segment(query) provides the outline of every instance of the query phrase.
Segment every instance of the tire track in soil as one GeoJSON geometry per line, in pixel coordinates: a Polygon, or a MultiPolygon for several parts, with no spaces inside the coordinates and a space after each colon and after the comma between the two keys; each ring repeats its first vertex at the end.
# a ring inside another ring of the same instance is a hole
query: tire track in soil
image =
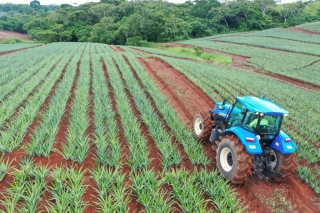
{"type": "MultiPolygon", "coordinates": [[[[101,62],[105,77],[106,81],[106,85],[108,89],[109,93],[110,100],[112,105],[113,112],[115,113],[115,118],[118,128],[118,132],[120,145],[122,149],[121,156],[122,171],[121,171],[125,176],[125,186],[130,187],[132,186],[132,184],[129,177],[131,170],[128,164],[128,157],[130,154],[129,144],[127,142],[124,134],[124,130],[121,123],[121,118],[117,110],[117,105],[115,97],[113,90],[114,90],[111,84],[108,71],[105,63],[103,59],[104,58],[101,58],[101,62]]],[[[137,202],[136,198],[132,192],[131,193],[131,189],[130,189],[125,193],[127,193],[126,198],[127,196],[130,200],[128,207],[130,213],[139,212],[143,211],[143,205],[138,202],[137,202]]]]}
{"type": "Polygon", "coordinates": [[[113,46],[115,45],[111,46],[112,45],[109,46],[113,51],[118,52],[125,52],[125,50],[118,46],[113,46]]]}
{"type": "MultiPolygon", "coordinates": [[[[56,92],[56,89],[63,79],[65,75],[67,67],[71,60],[71,57],[70,59],[64,67],[62,72],[59,78],[55,83],[44,102],[40,108],[37,114],[25,135],[20,146],[21,147],[27,144],[31,141],[31,137],[38,126],[42,120],[42,116],[41,115],[45,112],[47,107],[48,107],[49,103],[56,92]]],[[[18,149],[9,154],[7,152],[4,157],[7,160],[13,163],[11,163],[10,169],[9,173],[14,169],[19,167],[19,164],[23,158],[28,157],[28,156],[22,149],[18,149]]],[[[3,185],[3,187],[0,187],[0,192],[4,192],[6,188],[10,188],[9,184],[13,182],[13,176],[7,174],[3,180],[2,181],[0,185],[3,185]],[[6,182],[6,184],[2,183],[6,182]]],[[[40,207],[40,202],[38,205],[38,210],[44,211],[45,207],[44,206],[40,207]]],[[[47,191],[48,185],[48,183],[43,190],[47,191]]],[[[42,201],[43,194],[40,196],[42,201]]],[[[34,155],[33,159],[37,158],[34,155]]],[[[61,60],[61,59],[57,62],[58,64],[61,60]]],[[[52,69],[56,68],[54,66],[52,69]]],[[[36,161],[35,164],[37,165],[36,161]]]]}
{"type": "MultiPolygon", "coordinates": [[[[167,100],[172,107],[175,108],[180,119],[183,121],[185,117],[185,114],[188,114],[189,119],[188,123],[190,128],[190,122],[192,126],[193,121],[193,117],[196,113],[200,112],[204,113],[210,110],[214,104],[214,103],[202,90],[195,85],[183,74],[173,68],[173,67],[162,60],[157,58],[149,58],[147,59],[139,57],[138,59],[142,65],[156,83],[162,94],[166,95],[167,100]],[[155,72],[160,68],[162,72],[166,72],[171,77],[175,78],[175,85],[181,85],[189,98],[182,101],[180,101],[181,97],[177,96],[172,87],[173,85],[169,85],[168,83],[157,76],[155,72]],[[192,109],[191,113],[188,109],[192,109]],[[183,109],[179,109],[180,106],[183,109]],[[198,106],[199,108],[195,107],[198,106]]],[[[193,165],[187,155],[181,143],[176,142],[178,149],[182,156],[182,163],[181,167],[185,168],[189,171],[193,171],[195,167],[199,167],[193,165]]],[[[206,154],[212,161],[207,167],[208,170],[212,170],[216,167],[215,164],[215,153],[212,148],[212,144],[208,141],[203,144],[204,146],[203,150],[206,154]]],[[[212,209],[216,209],[213,203],[210,202],[206,205],[208,210],[212,209]]],[[[139,84],[142,84],[134,69],[132,69],[134,73],[136,79],[138,79],[139,84]]],[[[170,187],[163,187],[166,193],[171,192],[170,187]]],[[[179,212],[182,209],[177,205],[175,203],[174,207],[178,210],[175,212],[179,212]]],[[[155,107],[155,103],[149,93],[148,96],[155,107]]],[[[204,198],[207,199],[210,197],[204,192],[204,198]]],[[[157,110],[155,111],[159,114],[162,114],[157,110]]],[[[166,124],[169,130],[171,129],[166,124]]],[[[162,115],[161,117],[162,121],[163,119],[162,115]]],[[[174,200],[178,202],[175,198],[174,200]]],[[[173,139],[176,141],[176,138],[173,139]]],[[[186,122],[183,123],[187,124],[186,122]]]]}
{"type": "Polygon", "coordinates": [[[156,58],[139,58],[140,62],[151,76],[156,82],[161,90],[168,98],[169,103],[172,103],[173,107],[177,110],[180,115],[184,115],[182,120],[186,123],[188,128],[192,130],[192,122],[194,117],[196,113],[200,112],[206,114],[212,107],[214,103],[201,89],[194,84],[183,74],[176,70],[170,65],[166,62],[160,59],[156,58]]]}
{"type": "MultiPolygon", "coordinates": [[[[160,59],[156,58],[149,58],[145,59],[140,57],[138,59],[142,65],[156,83],[161,92],[166,96],[169,103],[177,112],[181,121],[191,130],[193,123],[193,119],[196,114],[200,112],[201,114],[206,115],[209,110],[213,107],[214,103],[201,89],[194,84],[183,74],[176,70],[170,65],[166,62],[160,59]],[[179,96],[180,93],[176,94],[176,89],[178,85],[180,90],[184,91],[184,97],[179,96]],[[161,78],[163,74],[168,80],[161,78]],[[157,70],[161,74],[157,76],[157,70]]],[[[210,169],[215,167],[215,154],[212,148],[212,144],[208,141],[203,144],[205,153],[213,161],[207,166],[209,170],[210,169]]],[[[178,143],[179,151],[185,150],[184,149],[181,143],[178,143]]],[[[185,164],[189,167],[188,165],[193,164],[186,159],[185,164]]]]}
{"type": "Polygon", "coordinates": [[[147,145],[149,149],[149,153],[148,157],[151,161],[149,166],[149,170],[153,170],[156,172],[158,172],[162,170],[162,157],[160,151],[156,145],[156,143],[153,138],[152,138],[148,128],[141,117],[141,114],[136,104],[132,94],[130,92],[127,85],[119,66],[116,63],[114,59],[113,61],[116,65],[117,70],[120,75],[121,80],[123,85],[124,85],[126,95],[128,96],[130,103],[130,105],[133,111],[135,117],[138,118],[140,126],[141,133],[146,140],[147,141],[147,145]]]}
{"type": "MultiPolygon", "coordinates": [[[[278,81],[310,91],[314,92],[315,91],[320,91],[320,86],[314,84],[297,79],[293,78],[283,75],[260,69],[250,66],[243,64],[251,57],[247,57],[220,51],[212,50],[208,48],[204,48],[204,51],[210,53],[220,54],[232,57],[233,64],[232,67],[242,70],[247,71],[258,73],[262,75],[270,77],[278,81]]],[[[169,42],[168,47],[172,47],[179,46],[189,48],[193,48],[197,46],[195,46],[187,44],[170,43],[169,42]]],[[[312,66],[313,64],[318,63],[320,59],[319,59],[304,67],[312,66]]],[[[275,50],[275,51],[284,52],[288,53],[288,51],[275,50]]],[[[223,65],[218,65],[221,66],[225,66],[223,65]]],[[[291,52],[289,53],[293,53],[295,52],[291,52]]],[[[260,48],[262,47],[257,47],[260,48]]]]}
{"type": "MultiPolygon", "coordinates": [[[[301,213],[306,212],[318,212],[320,207],[315,204],[310,202],[311,197],[317,199],[317,196],[313,190],[309,186],[305,184],[295,175],[283,183],[278,183],[273,181],[267,182],[261,180],[254,176],[249,179],[248,183],[242,186],[236,185],[232,185],[235,189],[238,194],[238,199],[240,199],[244,204],[248,206],[247,212],[260,213],[262,209],[266,209],[269,213],[271,210],[267,204],[262,203],[262,199],[258,197],[259,193],[263,191],[269,192],[264,196],[267,196],[263,199],[275,198],[273,192],[276,190],[282,190],[284,184],[287,186],[285,191],[286,199],[294,204],[294,210],[301,213]],[[300,195],[304,195],[303,197],[300,195]]],[[[151,69],[150,65],[157,67],[161,67],[160,64],[157,64],[156,60],[152,60],[146,61],[147,60],[139,57],[139,60],[146,70],[153,78],[157,84],[162,93],[168,96],[165,90],[169,87],[159,80],[157,78],[151,69]]],[[[215,152],[211,148],[210,142],[206,142],[204,146],[205,151],[212,150],[210,155],[211,159],[215,158],[215,152]]],[[[186,115],[180,112],[182,110],[177,110],[178,114],[180,118],[186,115]]],[[[171,105],[176,106],[178,102],[171,102],[169,97],[168,101],[171,105]]],[[[184,84],[184,82],[179,82],[180,84],[184,84]]],[[[187,84],[193,84],[191,81],[187,84]]],[[[216,166],[214,162],[214,165],[211,169],[216,166]]],[[[189,120],[190,123],[193,120],[189,120]]]]}

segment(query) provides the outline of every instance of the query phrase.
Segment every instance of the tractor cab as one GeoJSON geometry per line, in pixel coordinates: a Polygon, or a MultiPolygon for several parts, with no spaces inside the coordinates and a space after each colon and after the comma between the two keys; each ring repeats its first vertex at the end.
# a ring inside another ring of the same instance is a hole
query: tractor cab
{"type": "Polygon", "coordinates": [[[278,112],[272,111],[267,111],[256,106],[258,102],[251,103],[257,108],[248,107],[248,102],[252,101],[252,97],[248,100],[247,98],[245,103],[248,108],[243,105],[244,100],[237,100],[231,109],[227,120],[226,121],[226,129],[237,126],[241,127],[246,130],[255,134],[258,138],[262,146],[270,146],[270,145],[276,136],[280,131],[283,118],[286,114],[283,109],[276,111],[278,112]]]}

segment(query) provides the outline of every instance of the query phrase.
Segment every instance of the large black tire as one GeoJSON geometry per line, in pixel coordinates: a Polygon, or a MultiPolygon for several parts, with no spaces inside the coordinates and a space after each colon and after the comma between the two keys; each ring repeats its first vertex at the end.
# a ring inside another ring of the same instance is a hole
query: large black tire
{"type": "Polygon", "coordinates": [[[293,154],[283,154],[280,152],[276,150],[274,150],[276,158],[276,163],[274,169],[274,170],[279,172],[283,174],[284,175],[283,177],[275,175],[273,177],[274,180],[278,182],[283,182],[281,181],[287,180],[288,177],[292,176],[295,170],[295,155],[293,154]]]}
{"type": "Polygon", "coordinates": [[[247,182],[250,176],[252,176],[252,170],[254,166],[253,161],[254,156],[248,153],[247,152],[237,136],[232,134],[230,134],[225,136],[219,144],[217,152],[216,159],[218,169],[223,176],[234,184],[243,184],[247,182]]]}
{"type": "Polygon", "coordinates": [[[212,130],[212,122],[208,114],[205,118],[199,113],[195,115],[193,123],[193,133],[195,138],[199,140],[204,142],[208,141],[212,130]]]}

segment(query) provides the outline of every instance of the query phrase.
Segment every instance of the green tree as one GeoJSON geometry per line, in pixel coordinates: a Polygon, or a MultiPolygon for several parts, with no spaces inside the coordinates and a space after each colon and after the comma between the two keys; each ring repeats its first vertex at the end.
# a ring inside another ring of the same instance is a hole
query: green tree
{"type": "Polygon", "coordinates": [[[41,5],[40,6],[40,1],[36,0],[34,0],[30,2],[30,8],[31,6],[34,10],[38,11],[40,9],[41,5]]]}

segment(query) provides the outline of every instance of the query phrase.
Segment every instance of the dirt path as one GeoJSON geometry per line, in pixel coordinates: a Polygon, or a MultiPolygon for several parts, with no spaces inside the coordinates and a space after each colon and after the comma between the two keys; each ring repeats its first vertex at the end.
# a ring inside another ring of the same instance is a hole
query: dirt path
{"type": "Polygon", "coordinates": [[[294,27],[289,27],[291,28],[283,28],[286,30],[291,30],[289,31],[304,33],[310,35],[320,35],[320,33],[308,31],[306,30],[294,27]]]}
{"type": "Polygon", "coordinates": [[[109,46],[113,51],[118,52],[124,52],[126,51],[121,48],[122,47],[116,46],[110,46],[112,45],[109,46]]]}
{"type": "Polygon", "coordinates": [[[0,31],[0,38],[2,37],[6,38],[7,37],[16,37],[21,38],[27,40],[32,40],[31,36],[27,35],[29,34],[25,34],[9,31],[0,31]]]}
{"type": "MultiPolygon", "coordinates": [[[[250,59],[248,58],[250,57],[241,56],[220,51],[216,51],[208,48],[204,48],[204,51],[210,53],[218,54],[232,57],[232,61],[233,63],[232,67],[243,70],[250,71],[262,74],[263,75],[271,77],[276,80],[285,83],[310,91],[320,91],[320,87],[319,85],[315,85],[311,83],[279,74],[278,74],[268,71],[245,65],[246,60],[250,59]]],[[[187,44],[171,43],[167,43],[166,46],[171,47],[179,46],[181,47],[190,48],[194,48],[195,46],[187,44]]],[[[307,66],[313,66],[311,65],[318,61],[316,61],[314,62],[307,66]]]]}
{"type": "MultiPolygon", "coordinates": [[[[276,210],[280,210],[284,212],[299,212],[303,213],[308,212],[319,212],[320,208],[318,199],[316,194],[309,186],[305,184],[295,175],[283,183],[271,182],[266,182],[253,176],[245,186],[234,186],[236,190],[239,194],[239,198],[248,206],[248,212],[260,213],[261,212],[271,212],[276,210]],[[276,205],[273,207],[269,205],[276,205]]],[[[139,58],[139,61],[154,80],[163,94],[167,96],[168,103],[175,108],[181,120],[190,128],[193,121],[193,115],[199,111],[208,111],[214,103],[202,90],[195,85],[185,76],[165,62],[160,59],[154,58],[139,58]]],[[[216,154],[211,148],[210,141],[204,144],[205,153],[214,160],[216,154]]],[[[213,162],[213,166],[209,169],[215,169],[215,162],[213,162]]]]}

